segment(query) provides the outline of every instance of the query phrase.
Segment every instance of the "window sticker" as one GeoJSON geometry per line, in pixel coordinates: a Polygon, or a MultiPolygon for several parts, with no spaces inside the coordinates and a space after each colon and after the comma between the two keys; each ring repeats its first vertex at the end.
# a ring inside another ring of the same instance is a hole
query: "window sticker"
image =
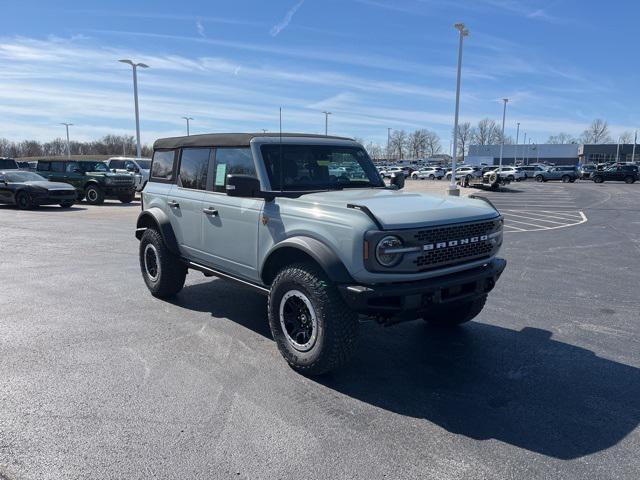
{"type": "Polygon", "coordinates": [[[224,186],[225,184],[226,172],[226,164],[218,164],[217,167],[216,171],[215,186],[224,186]]]}

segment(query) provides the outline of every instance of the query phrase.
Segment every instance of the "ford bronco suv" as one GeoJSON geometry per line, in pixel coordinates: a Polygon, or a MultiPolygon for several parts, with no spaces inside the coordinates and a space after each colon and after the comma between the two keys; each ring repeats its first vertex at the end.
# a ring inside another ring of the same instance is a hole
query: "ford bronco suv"
{"type": "Polygon", "coordinates": [[[118,174],[110,172],[106,164],[100,161],[86,160],[39,160],[36,167],[37,173],[51,181],[69,183],[75,187],[78,195],[78,202],[86,197],[87,204],[98,205],[104,203],[105,198],[116,198],[123,203],[131,203],[135,197],[134,177],[130,174],[118,174]]]}
{"type": "Polygon", "coordinates": [[[136,237],[140,240],[139,253],[142,276],[152,295],[163,298],[175,295],[182,289],[189,269],[240,283],[268,295],[268,321],[279,350],[291,366],[306,375],[322,374],[346,362],[354,348],[359,323],[358,314],[372,317],[385,324],[420,318],[441,327],[469,321],[481,312],[486,299],[507,264],[505,260],[495,257],[502,243],[503,219],[493,206],[483,199],[447,198],[403,192],[404,176],[395,176],[387,187],[362,145],[348,138],[294,134],[266,134],[214,134],[162,139],[155,141],[150,179],[142,193],[143,210],[137,219],[136,237]]]}

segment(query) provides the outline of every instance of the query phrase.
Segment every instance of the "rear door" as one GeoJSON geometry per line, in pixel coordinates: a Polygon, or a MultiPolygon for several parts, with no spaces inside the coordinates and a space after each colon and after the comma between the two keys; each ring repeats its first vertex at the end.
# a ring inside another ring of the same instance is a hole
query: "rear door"
{"type": "Polygon", "coordinates": [[[57,161],[51,161],[51,168],[49,174],[49,180],[55,182],[65,182],[65,164],[69,162],[57,161]]]}
{"type": "Polygon", "coordinates": [[[80,166],[78,162],[71,161],[66,163],[63,181],[72,185],[78,190],[83,190],[85,177],[80,171],[80,166]]]}
{"type": "Polygon", "coordinates": [[[168,204],[170,208],[170,220],[180,249],[184,255],[192,259],[204,259],[203,248],[203,232],[202,228],[204,214],[202,200],[210,178],[210,168],[211,148],[183,148],[180,155],[178,171],[176,182],[171,188],[168,197],[168,204]]]}

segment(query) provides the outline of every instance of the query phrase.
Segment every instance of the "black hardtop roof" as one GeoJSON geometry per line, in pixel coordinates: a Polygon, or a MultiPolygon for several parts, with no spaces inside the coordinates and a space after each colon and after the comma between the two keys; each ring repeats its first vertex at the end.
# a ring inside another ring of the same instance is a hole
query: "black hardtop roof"
{"type": "MultiPolygon", "coordinates": [[[[248,147],[252,138],[261,137],[278,138],[281,134],[275,131],[270,133],[224,133],[206,134],[164,138],[156,140],[154,144],[154,149],[167,149],[183,147],[248,147]]],[[[347,140],[354,140],[348,137],[330,136],[326,136],[317,134],[287,133],[282,132],[282,137],[296,137],[322,139],[347,140]]]]}

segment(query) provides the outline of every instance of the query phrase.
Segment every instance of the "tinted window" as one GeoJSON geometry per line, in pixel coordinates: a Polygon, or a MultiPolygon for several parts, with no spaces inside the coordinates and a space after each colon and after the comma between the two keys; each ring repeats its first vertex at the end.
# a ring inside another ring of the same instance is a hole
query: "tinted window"
{"type": "Polygon", "coordinates": [[[111,160],[109,163],[109,167],[112,169],[124,169],[124,161],[120,160],[111,160]]]}
{"type": "Polygon", "coordinates": [[[256,176],[255,168],[251,151],[249,148],[218,148],[215,153],[216,167],[214,180],[214,191],[221,192],[225,192],[226,176],[230,174],[242,174],[256,176]]]}
{"type": "Polygon", "coordinates": [[[164,180],[173,180],[175,153],[173,149],[168,151],[158,151],[154,152],[151,171],[151,177],[155,179],[164,180]]]}
{"type": "Polygon", "coordinates": [[[76,162],[68,162],[66,165],[66,170],[64,170],[68,173],[74,173],[76,169],[79,169],[80,167],[78,163],[76,162]]]}
{"type": "Polygon", "coordinates": [[[208,167],[209,165],[210,149],[202,148],[195,148],[191,149],[183,149],[181,157],[179,177],[179,185],[184,188],[203,190],[206,189],[208,167]]]}
{"type": "Polygon", "coordinates": [[[0,159],[0,168],[3,169],[13,169],[17,168],[17,164],[14,160],[6,159],[0,159]]]}
{"type": "Polygon", "coordinates": [[[56,172],[64,172],[64,162],[52,162],[51,165],[51,171],[56,172]]]}
{"type": "Polygon", "coordinates": [[[37,170],[42,171],[50,171],[51,166],[51,162],[47,162],[39,161],[37,165],[37,170]]]}

